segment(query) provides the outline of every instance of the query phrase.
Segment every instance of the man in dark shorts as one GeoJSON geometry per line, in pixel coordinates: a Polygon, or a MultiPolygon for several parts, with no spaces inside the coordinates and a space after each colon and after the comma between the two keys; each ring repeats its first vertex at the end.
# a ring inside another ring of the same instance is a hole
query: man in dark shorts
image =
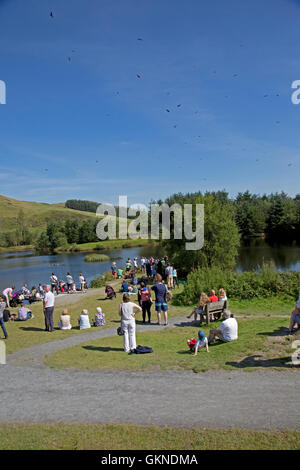
{"type": "Polygon", "coordinates": [[[162,277],[160,274],[156,274],[155,279],[156,284],[150,288],[155,292],[155,309],[157,313],[158,320],[157,324],[160,325],[161,323],[161,311],[163,311],[164,315],[165,325],[169,324],[168,323],[168,316],[167,312],[168,310],[168,306],[166,298],[167,289],[165,285],[164,285],[162,281],[162,277]]]}

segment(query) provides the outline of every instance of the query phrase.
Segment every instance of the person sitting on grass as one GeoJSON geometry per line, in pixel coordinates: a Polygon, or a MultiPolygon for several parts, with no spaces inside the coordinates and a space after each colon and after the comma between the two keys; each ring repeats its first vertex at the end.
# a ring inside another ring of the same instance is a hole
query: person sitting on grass
{"type": "Polygon", "coordinates": [[[238,324],[236,320],[233,316],[230,310],[224,310],[221,316],[225,319],[221,324],[218,329],[211,329],[210,334],[208,340],[208,345],[218,339],[224,342],[229,342],[238,339],[238,324]]]}
{"type": "Polygon", "coordinates": [[[80,330],[85,329],[91,328],[89,317],[89,315],[88,310],[84,309],[83,309],[78,319],[79,328],[80,330]]]}
{"type": "Polygon", "coordinates": [[[95,317],[93,324],[95,327],[104,326],[106,324],[105,315],[102,311],[101,307],[97,307],[95,317]]]}
{"type": "Polygon", "coordinates": [[[128,293],[129,291],[129,287],[128,283],[124,280],[121,286],[121,293],[128,293]]]}
{"type": "Polygon", "coordinates": [[[73,327],[72,326],[70,322],[70,316],[67,309],[64,309],[60,317],[60,321],[58,323],[59,328],[62,330],[69,330],[73,327]]]}
{"type": "Polygon", "coordinates": [[[134,281],[133,286],[129,286],[129,294],[138,294],[137,282],[135,282],[134,281]]]}
{"type": "Polygon", "coordinates": [[[289,333],[291,335],[293,331],[294,325],[297,324],[299,330],[300,326],[300,290],[298,299],[296,303],[296,306],[293,312],[292,313],[290,318],[289,333]]]}
{"type": "Polygon", "coordinates": [[[18,311],[18,320],[21,321],[26,321],[30,319],[34,318],[34,315],[33,315],[31,310],[30,310],[24,306],[24,303],[21,303],[21,306],[18,311]]]}
{"type": "Polygon", "coordinates": [[[227,298],[226,291],[222,288],[220,288],[219,291],[219,295],[218,300],[220,301],[224,301],[228,300],[227,298]]]}
{"type": "Polygon", "coordinates": [[[197,315],[200,315],[200,324],[202,323],[204,316],[204,309],[205,305],[211,302],[210,298],[209,298],[205,292],[202,292],[199,300],[198,304],[191,313],[191,314],[186,317],[190,319],[193,314],[195,323],[197,320],[197,315]]]}
{"type": "Polygon", "coordinates": [[[198,352],[198,350],[204,347],[204,346],[206,347],[206,351],[209,352],[208,343],[208,339],[207,339],[203,330],[199,330],[198,333],[198,339],[195,345],[194,352],[194,356],[197,356],[198,352]]]}

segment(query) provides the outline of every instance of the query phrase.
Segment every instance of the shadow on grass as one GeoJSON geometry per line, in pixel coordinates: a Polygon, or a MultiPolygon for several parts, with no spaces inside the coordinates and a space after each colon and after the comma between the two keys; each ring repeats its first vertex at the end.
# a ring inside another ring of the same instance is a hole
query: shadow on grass
{"type": "Polygon", "coordinates": [[[81,346],[85,349],[91,351],[107,352],[114,351],[124,351],[124,349],[122,348],[103,347],[89,346],[81,346]]]}
{"type": "Polygon", "coordinates": [[[262,336],[280,337],[287,336],[289,331],[290,330],[286,327],[279,327],[279,328],[271,332],[265,332],[257,333],[257,335],[262,336]]]}
{"type": "Polygon", "coordinates": [[[291,363],[291,356],[284,357],[271,359],[258,359],[264,357],[260,355],[253,355],[246,358],[239,362],[226,362],[226,365],[229,365],[238,368],[264,367],[275,367],[292,368],[296,367],[291,363]]]}
{"type": "Polygon", "coordinates": [[[35,331],[45,331],[45,328],[31,327],[20,327],[19,329],[21,330],[30,332],[35,331]]]}

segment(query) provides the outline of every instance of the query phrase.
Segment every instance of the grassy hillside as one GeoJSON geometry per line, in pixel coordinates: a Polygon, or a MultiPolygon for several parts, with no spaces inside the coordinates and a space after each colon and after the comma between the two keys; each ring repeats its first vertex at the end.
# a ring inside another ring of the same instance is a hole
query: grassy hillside
{"type": "Polygon", "coordinates": [[[5,232],[17,229],[16,220],[21,209],[23,211],[26,224],[29,229],[38,229],[39,232],[43,230],[46,226],[48,221],[60,221],[68,218],[75,217],[81,220],[92,217],[96,214],[65,208],[64,203],[54,204],[20,201],[0,195],[0,228],[1,232],[5,232]]]}

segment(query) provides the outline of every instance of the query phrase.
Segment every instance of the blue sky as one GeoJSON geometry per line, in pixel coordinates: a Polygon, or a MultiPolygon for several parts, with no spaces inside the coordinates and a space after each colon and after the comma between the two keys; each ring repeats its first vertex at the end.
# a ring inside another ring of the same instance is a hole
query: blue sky
{"type": "Polygon", "coordinates": [[[227,0],[186,0],[114,0],[0,0],[0,77],[7,85],[7,103],[0,106],[0,150],[1,194],[19,199],[46,202],[61,202],[70,198],[87,199],[116,204],[119,194],[127,194],[129,203],[147,203],[152,199],[164,198],[175,192],[225,189],[233,196],[245,190],[262,194],[284,190],[292,196],[299,192],[299,140],[300,106],[291,103],[292,82],[300,78],[299,34],[300,2],[285,0],[227,0]]]}

